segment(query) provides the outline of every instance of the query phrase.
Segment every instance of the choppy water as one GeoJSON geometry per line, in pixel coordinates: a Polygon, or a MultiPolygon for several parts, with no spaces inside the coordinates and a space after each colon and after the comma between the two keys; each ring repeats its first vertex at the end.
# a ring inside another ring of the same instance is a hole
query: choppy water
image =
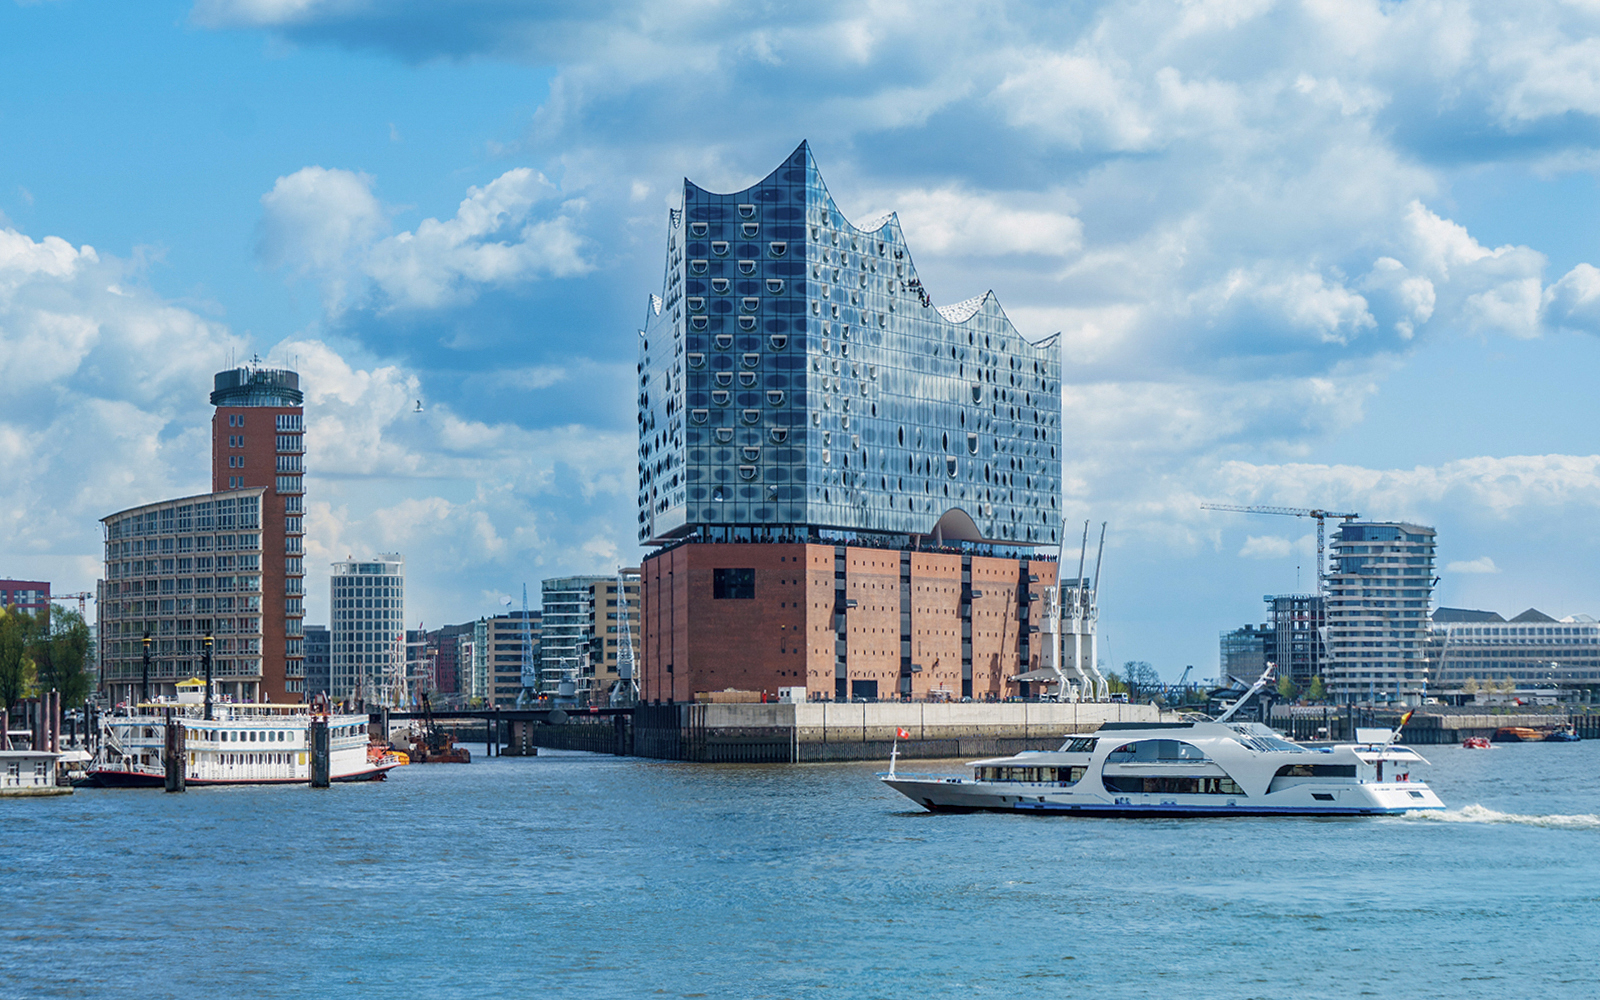
{"type": "Polygon", "coordinates": [[[1592,997],[1600,942],[1600,741],[1582,744],[1423,749],[1435,763],[1426,775],[1452,809],[1442,816],[1372,819],[1105,820],[1056,817],[926,814],[872,781],[873,765],[701,766],[569,754],[401,769],[385,784],[346,787],[197,789],[178,797],[155,791],[84,790],[59,799],[0,801],[0,997],[633,997],[1354,997],[1592,997]]]}

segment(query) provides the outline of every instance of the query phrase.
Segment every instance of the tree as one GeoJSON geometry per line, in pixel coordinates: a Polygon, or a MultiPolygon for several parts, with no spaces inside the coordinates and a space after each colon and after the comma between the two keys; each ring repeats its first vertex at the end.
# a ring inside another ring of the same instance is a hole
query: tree
{"type": "Polygon", "coordinates": [[[1307,692],[1307,696],[1311,701],[1318,702],[1322,701],[1326,699],[1326,688],[1321,676],[1314,676],[1311,681],[1307,692]]]}
{"type": "Polygon", "coordinates": [[[46,625],[42,623],[35,630],[27,650],[36,667],[40,690],[54,690],[60,692],[63,705],[73,705],[82,702],[89,694],[89,679],[85,668],[90,638],[88,626],[79,612],[58,605],[53,607],[46,625]]]}
{"type": "Polygon", "coordinates": [[[33,688],[33,664],[29,656],[29,646],[38,627],[34,617],[20,610],[0,608],[0,705],[8,715],[14,704],[31,695],[33,688]]]}
{"type": "Polygon", "coordinates": [[[1472,694],[1476,694],[1482,689],[1482,685],[1476,677],[1470,676],[1463,681],[1463,690],[1467,693],[1472,694]]]}
{"type": "Polygon", "coordinates": [[[1287,701],[1292,700],[1299,694],[1299,690],[1289,675],[1280,675],[1276,688],[1280,698],[1287,701]]]}
{"type": "Polygon", "coordinates": [[[1109,693],[1127,693],[1129,690],[1121,675],[1114,671],[1105,671],[1104,675],[1106,679],[1109,693]]]}
{"type": "Polygon", "coordinates": [[[1148,661],[1124,661],[1122,675],[1127,686],[1130,701],[1135,702],[1142,700],[1146,695],[1153,693],[1161,687],[1161,681],[1158,673],[1148,661]]]}

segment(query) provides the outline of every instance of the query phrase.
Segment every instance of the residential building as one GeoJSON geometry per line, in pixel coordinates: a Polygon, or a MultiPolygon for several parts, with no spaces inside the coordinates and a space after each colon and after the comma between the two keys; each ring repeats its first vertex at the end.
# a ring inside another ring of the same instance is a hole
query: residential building
{"type": "Polygon", "coordinates": [[[895,215],[857,228],[835,206],[805,143],[770,175],[744,191],[717,195],[685,180],[682,208],[669,211],[664,286],[651,300],[639,339],[639,539],[659,547],[641,568],[643,698],[671,702],[730,685],[765,691],[798,687],[825,697],[1006,697],[1024,691],[1015,677],[1040,665],[1036,603],[1055,580],[1054,552],[1060,543],[1061,373],[1056,338],[1030,343],[1012,325],[992,293],[937,308],[920,280],[895,215]]]}
{"type": "Polygon", "coordinates": [[[623,571],[625,590],[621,609],[618,605],[616,576],[583,576],[546,579],[541,583],[542,629],[538,675],[531,686],[541,695],[555,696],[563,679],[572,679],[576,696],[584,703],[595,704],[608,701],[619,680],[619,642],[625,625],[637,659],[639,628],[639,571],[631,568],[623,571]]]}
{"type": "Polygon", "coordinates": [[[406,668],[406,636],[404,626],[404,559],[399,553],[385,553],[368,560],[350,560],[333,563],[330,581],[332,620],[330,624],[330,695],[336,700],[358,699],[376,704],[396,706],[410,703],[409,679],[406,668]]]}
{"type": "Polygon", "coordinates": [[[1439,607],[1431,620],[1435,664],[1431,682],[1440,692],[1474,693],[1476,689],[1499,684],[1513,689],[1558,688],[1581,692],[1587,701],[1600,692],[1600,622],[1584,613],[1558,619],[1532,608],[1508,620],[1494,612],[1439,607]]]}
{"type": "Polygon", "coordinates": [[[144,637],[150,637],[152,693],[175,694],[174,682],[196,675],[203,637],[212,635],[213,674],[219,695],[245,700],[301,701],[304,693],[303,582],[303,397],[297,372],[254,363],[218,373],[214,378],[211,456],[213,492],[137,506],[105,517],[105,578],[99,588],[100,688],[119,701],[136,695],[143,673],[144,637]]]}
{"type": "Polygon", "coordinates": [[[176,696],[176,683],[203,674],[204,639],[211,637],[211,671],[217,697],[239,701],[299,700],[301,691],[287,692],[286,659],[265,660],[266,632],[271,627],[283,649],[284,618],[268,619],[263,610],[263,549],[273,545],[262,515],[265,488],[256,487],[164,501],[119,512],[104,518],[106,596],[97,604],[102,628],[100,686],[112,701],[136,701],[148,675],[150,696],[176,696]],[[145,668],[146,638],[150,663],[145,668]]]}
{"type": "Polygon", "coordinates": [[[0,579],[0,607],[19,610],[32,614],[48,612],[51,600],[49,583],[44,581],[31,581],[0,579]]]}
{"type": "Polygon", "coordinates": [[[435,704],[444,704],[462,695],[460,656],[461,636],[466,635],[470,641],[475,623],[459,624],[428,630],[411,630],[407,632],[409,672],[414,679],[414,689],[444,697],[435,704]]]}
{"type": "Polygon", "coordinates": [[[542,612],[518,610],[490,618],[480,619],[474,624],[472,658],[475,675],[481,677],[484,694],[473,696],[483,698],[487,703],[503,707],[513,707],[527,699],[532,689],[526,682],[529,676],[524,674],[524,662],[540,663],[542,612]],[[524,629],[524,613],[528,625],[524,629]]]}
{"type": "Polygon", "coordinates": [[[1330,696],[1339,701],[1410,702],[1420,697],[1427,686],[1429,618],[1434,580],[1435,530],[1431,527],[1399,522],[1344,522],[1332,539],[1333,568],[1326,585],[1326,683],[1330,696]]]}
{"type": "Polygon", "coordinates": [[[305,695],[308,700],[318,693],[327,694],[330,689],[330,631],[326,625],[306,625],[305,630],[305,695]]]}
{"type": "Polygon", "coordinates": [[[1260,676],[1269,662],[1277,662],[1277,631],[1270,624],[1248,625],[1221,633],[1218,687],[1241,681],[1246,687],[1260,676]]]}

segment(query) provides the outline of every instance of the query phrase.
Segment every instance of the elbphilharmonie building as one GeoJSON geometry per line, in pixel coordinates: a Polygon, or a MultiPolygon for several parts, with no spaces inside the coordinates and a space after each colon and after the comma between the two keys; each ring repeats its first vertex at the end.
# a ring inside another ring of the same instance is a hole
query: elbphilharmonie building
{"type": "Polygon", "coordinates": [[[1056,547],[1060,540],[1061,387],[1056,339],[1028,342],[989,294],[939,307],[921,281],[896,216],[854,225],[836,207],[805,143],[768,176],[745,190],[719,195],[685,180],[682,208],[670,212],[663,283],[639,335],[639,540],[655,547],[641,569],[640,698],[656,706],[681,704],[732,689],[774,698],[988,700],[1026,695],[1040,665],[1043,597],[1056,582],[1056,547]]]}
{"type": "Polygon", "coordinates": [[[842,216],[804,142],[768,177],[742,191],[718,195],[685,180],[682,209],[670,212],[662,292],[652,296],[639,343],[639,539],[651,544],[689,537],[752,541],[774,538],[879,537],[984,541],[1007,546],[1054,546],[1060,529],[1060,364],[1054,336],[1031,344],[1009,321],[992,293],[938,307],[919,278],[898,219],[893,215],[857,226],[842,216]]]}

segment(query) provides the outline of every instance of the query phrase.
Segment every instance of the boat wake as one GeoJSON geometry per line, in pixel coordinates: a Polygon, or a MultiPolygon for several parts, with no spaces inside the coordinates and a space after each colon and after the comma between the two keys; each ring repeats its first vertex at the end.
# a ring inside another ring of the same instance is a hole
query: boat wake
{"type": "Polygon", "coordinates": [[[1505,824],[1523,825],[1557,829],[1600,829],[1600,815],[1586,814],[1527,815],[1502,812],[1475,804],[1455,810],[1404,813],[1406,819],[1423,821],[1453,823],[1505,824]]]}

